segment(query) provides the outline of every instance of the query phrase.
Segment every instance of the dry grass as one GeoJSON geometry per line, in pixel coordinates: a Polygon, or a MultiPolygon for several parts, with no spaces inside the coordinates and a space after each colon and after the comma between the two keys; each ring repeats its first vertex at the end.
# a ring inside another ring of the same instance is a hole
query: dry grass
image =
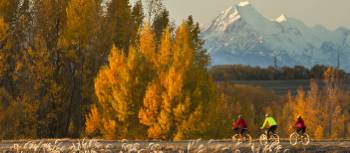
{"type": "MultiPolygon", "coordinates": [[[[233,144],[228,141],[224,142],[215,140],[203,141],[201,139],[189,141],[173,142],[166,142],[156,141],[152,142],[148,141],[130,141],[126,140],[118,141],[107,141],[91,139],[87,140],[86,139],[80,140],[62,140],[58,139],[53,141],[43,140],[21,142],[12,144],[7,147],[3,144],[0,148],[0,152],[19,153],[233,153],[292,153],[301,151],[310,152],[310,150],[323,148],[318,146],[310,146],[308,150],[305,151],[305,148],[288,148],[291,146],[286,144],[273,143],[263,146],[253,142],[251,145],[241,143],[233,144]]],[[[345,150],[343,148],[340,152],[345,150]]]]}

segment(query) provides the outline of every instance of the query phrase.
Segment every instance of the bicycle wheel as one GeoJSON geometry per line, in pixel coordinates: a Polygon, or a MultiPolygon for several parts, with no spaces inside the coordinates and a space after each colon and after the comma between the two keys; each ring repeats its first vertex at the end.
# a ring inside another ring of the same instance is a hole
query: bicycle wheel
{"type": "Polygon", "coordinates": [[[232,140],[233,144],[236,144],[241,142],[241,138],[240,134],[235,134],[234,136],[233,134],[232,140]]]}
{"type": "Polygon", "coordinates": [[[301,137],[301,141],[303,145],[308,145],[310,142],[310,138],[308,134],[304,133],[303,137],[302,135],[301,137]]]}
{"type": "Polygon", "coordinates": [[[259,138],[259,141],[261,145],[266,145],[268,141],[267,139],[267,135],[263,134],[261,134],[259,138]]]}
{"type": "Polygon", "coordinates": [[[273,134],[269,137],[271,138],[269,139],[271,143],[275,143],[279,144],[280,140],[279,142],[279,136],[277,134],[273,134]]]}
{"type": "Polygon", "coordinates": [[[294,146],[295,145],[297,145],[298,141],[298,137],[299,135],[295,132],[293,132],[290,136],[289,138],[290,144],[294,146]]]}
{"type": "Polygon", "coordinates": [[[248,143],[250,145],[252,142],[252,138],[249,134],[245,134],[243,137],[243,141],[244,143],[248,143]]]}

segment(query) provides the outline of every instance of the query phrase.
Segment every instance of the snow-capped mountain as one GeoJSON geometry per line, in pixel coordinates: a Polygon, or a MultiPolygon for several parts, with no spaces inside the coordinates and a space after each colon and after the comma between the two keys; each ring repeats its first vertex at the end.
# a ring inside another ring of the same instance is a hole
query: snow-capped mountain
{"type": "Polygon", "coordinates": [[[202,36],[206,42],[205,46],[208,50],[212,58],[212,65],[229,64],[244,64],[264,66],[272,65],[276,57],[279,66],[287,66],[302,65],[310,67],[316,64],[332,65],[336,66],[339,62],[342,69],[350,70],[350,30],[343,28],[339,28],[333,31],[327,29],[321,26],[310,27],[306,26],[303,22],[283,15],[274,20],[270,20],[263,16],[248,2],[242,2],[237,5],[230,8],[224,11],[203,31],[202,36]]]}

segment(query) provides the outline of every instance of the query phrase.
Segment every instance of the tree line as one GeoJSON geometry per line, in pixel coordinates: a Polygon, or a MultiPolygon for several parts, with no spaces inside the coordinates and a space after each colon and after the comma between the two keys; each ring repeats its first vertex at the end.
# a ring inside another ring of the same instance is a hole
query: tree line
{"type": "MultiPolygon", "coordinates": [[[[85,116],[90,110],[90,105],[98,101],[95,94],[94,81],[101,66],[107,63],[108,56],[113,44],[123,52],[128,55],[129,46],[139,43],[139,30],[144,24],[145,16],[143,10],[143,4],[140,0],[131,6],[128,0],[113,0],[109,1],[97,0],[0,0],[0,122],[0,138],[31,138],[80,137],[85,130],[85,116]]],[[[164,7],[160,7],[156,10],[152,10],[150,27],[157,32],[156,38],[160,39],[160,32],[167,27],[171,27],[168,12],[164,7]]]]}
{"type": "Polygon", "coordinates": [[[0,138],[7,139],[29,138],[92,137],[102,137],[108,139],[134,138],[171,139],[184,139],[198,137],[208,132],[209,124],[204,121],[210,105],[214,105],[216,100],[215,85],[212,81],[207,71],[209,57],[199,36],[200,31],[199,24],[190,16],[178,27],[169,21],[169,13],[160,0],[146,0],[147,12],[143,12],[145,4],[140,0],[131,6],[128,0],[113,0],[109,1],[91,0],[0,0],[0,134],[0,138]]]}
{"type": "MultiPolygon", "coordinates": [[[[257,66],[255,67],[247,65],[220,65],[211,67],[209,71],[214,80],[217,81],[252,80],[300,80],[319,79],[323,79],[323,71],[327,70],[328,66],[322,65],[316,65],[311,68],[307,68],[303,66],[286,67],[275,67],[269,66],[271,67],[264,68],[257,66]]],[[[344,70],[339,69],[337,73],[340,73],[338,75],[341,79],[350,77],[344,70]]]]}

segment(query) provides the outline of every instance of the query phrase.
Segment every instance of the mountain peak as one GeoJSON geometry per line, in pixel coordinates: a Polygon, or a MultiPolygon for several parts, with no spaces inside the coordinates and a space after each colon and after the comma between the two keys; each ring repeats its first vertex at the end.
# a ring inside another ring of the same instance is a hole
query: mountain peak
{"type": "Polygon", "coordinates": [[[242,6],[241,7],[245,6],[250,5],[249,1],[243,1],[239,3],[238,6],[242,6]]]}
{"type": "Polygon", "coordinates": [[[350,71],[350,30],[344,29],[339,29],[335,31],[331,31],[321,26],[317,26],[313,28],[306,25],[301,21],[297,19],[291,18],[282,14],[277,18],[271,20],[262,15],[253,5],[248,2],[241,2],[222,12],[201,35],[206,42],[204,46],[208,51],[212,58],[212,65],[225,64],[247,64],[255,66],[270,66],[277,57],[281,66],[289,66],[302,65],[310,67],[316,64],[335,65],[339,54],[345,55],[341,59],[343,67],[350,71]]]}
{"type": "Polygon", "coordinates": [[[282,15],[278,17],[275,21],[281,23],[287,21],[287,17],[283,14],[282,15]]]}

